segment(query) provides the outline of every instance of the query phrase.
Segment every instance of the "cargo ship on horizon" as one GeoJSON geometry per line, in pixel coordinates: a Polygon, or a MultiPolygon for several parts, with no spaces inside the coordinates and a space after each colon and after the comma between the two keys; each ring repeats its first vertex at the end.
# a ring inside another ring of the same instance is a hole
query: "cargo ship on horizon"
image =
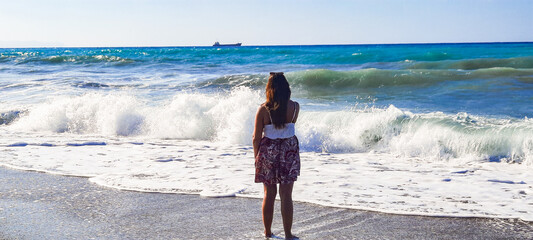
{"type": "Polygon", "coordinates": [[[233,46],[235,47],[243,45],[241,44],[243,43],[227,44],[220,44],[218,41],[214,43],[213,46],[214,47],[229,47],[233,46]]]}

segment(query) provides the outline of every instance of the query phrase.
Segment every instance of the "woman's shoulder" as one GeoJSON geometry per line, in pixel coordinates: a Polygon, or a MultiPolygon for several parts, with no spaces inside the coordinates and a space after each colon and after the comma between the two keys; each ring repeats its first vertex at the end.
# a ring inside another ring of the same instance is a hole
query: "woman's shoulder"
{"type": "Polygon", "coordinates": [[[257,111],[259,113],[263,114],[267,112],[268,112],[268,107],[267,109],[266,103],[262,103],[259,107],[257,111]]]}
{"type": "Polygon", "coordinates": [[[299,103],[297,101],[289,100],[289,103],[292,104],[297,108],[299,108],[299,103]]]}

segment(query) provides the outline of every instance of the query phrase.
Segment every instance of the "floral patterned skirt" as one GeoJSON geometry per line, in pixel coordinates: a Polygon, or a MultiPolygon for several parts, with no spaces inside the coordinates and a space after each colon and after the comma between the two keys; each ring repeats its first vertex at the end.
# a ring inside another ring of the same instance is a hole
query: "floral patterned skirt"
{"type": "Polygon", "coordinates": [[[258,183],[262,182],[270,185],[280,183],[287,184],[296,181],[300,173],[300,167],[299,144],[298,140],[296,136],[289,137],[291,138],[273,139],[263,137],[260,143],[258,155],[256,156],[255,163],[256,174],[255,175],[255,182],[258,183]]]}

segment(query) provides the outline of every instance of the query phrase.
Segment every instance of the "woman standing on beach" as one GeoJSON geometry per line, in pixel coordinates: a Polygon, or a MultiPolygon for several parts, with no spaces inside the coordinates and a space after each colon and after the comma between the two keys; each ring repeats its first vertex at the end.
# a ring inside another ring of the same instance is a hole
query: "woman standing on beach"
{"type": "Polygon", "coordinates": [[[253,136],[253,143],[256,169],[255,180],[256,183],[262,182],[264,185],[264,198],[262,208],[262,214],[266,237],[272,237],[271,227],[273,218],[274,204],[277,192],[277,184],[279,184],[279,191],[281,202],[281,210],[285,235],[285,239],[297,239],[291,232],[293,216],[293,207],[292,194],[293,184],[299,175],[300,169],[299,144],[295,134],[295,128],[294,124],[298,118],[299,110],[299,103],[290,100],[291,91],[288,82],[283,74],[271,72],[266,87],[266,102],[260,106],[257,112],[255,120],[255,128],[253,136]]]}

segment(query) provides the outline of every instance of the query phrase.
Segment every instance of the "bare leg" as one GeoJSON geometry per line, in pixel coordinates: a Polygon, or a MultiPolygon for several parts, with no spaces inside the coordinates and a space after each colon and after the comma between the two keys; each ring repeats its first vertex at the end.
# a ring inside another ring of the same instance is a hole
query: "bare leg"
{"type": "Polygon", "coordinates": [[[286,239],[292,239],[297,237],[293,235],[292,236],[291,227],[292,229],[293,215],[293,206],[292,195],[293,183],[289,183],[291,184],[280,184],[281,211],[282,215],[284,230],[286,239]]]}
{"type": "Polygon", "coordinates": [[[272,236],[271,227],[273,219],[274,209],[274,205],[277,192],[277,188],[276,184],[271,185],[265,184],[264,185],[264,198],[262,208],[263,221],[265,229],[265,236],[268,237],[272,236]]]}

